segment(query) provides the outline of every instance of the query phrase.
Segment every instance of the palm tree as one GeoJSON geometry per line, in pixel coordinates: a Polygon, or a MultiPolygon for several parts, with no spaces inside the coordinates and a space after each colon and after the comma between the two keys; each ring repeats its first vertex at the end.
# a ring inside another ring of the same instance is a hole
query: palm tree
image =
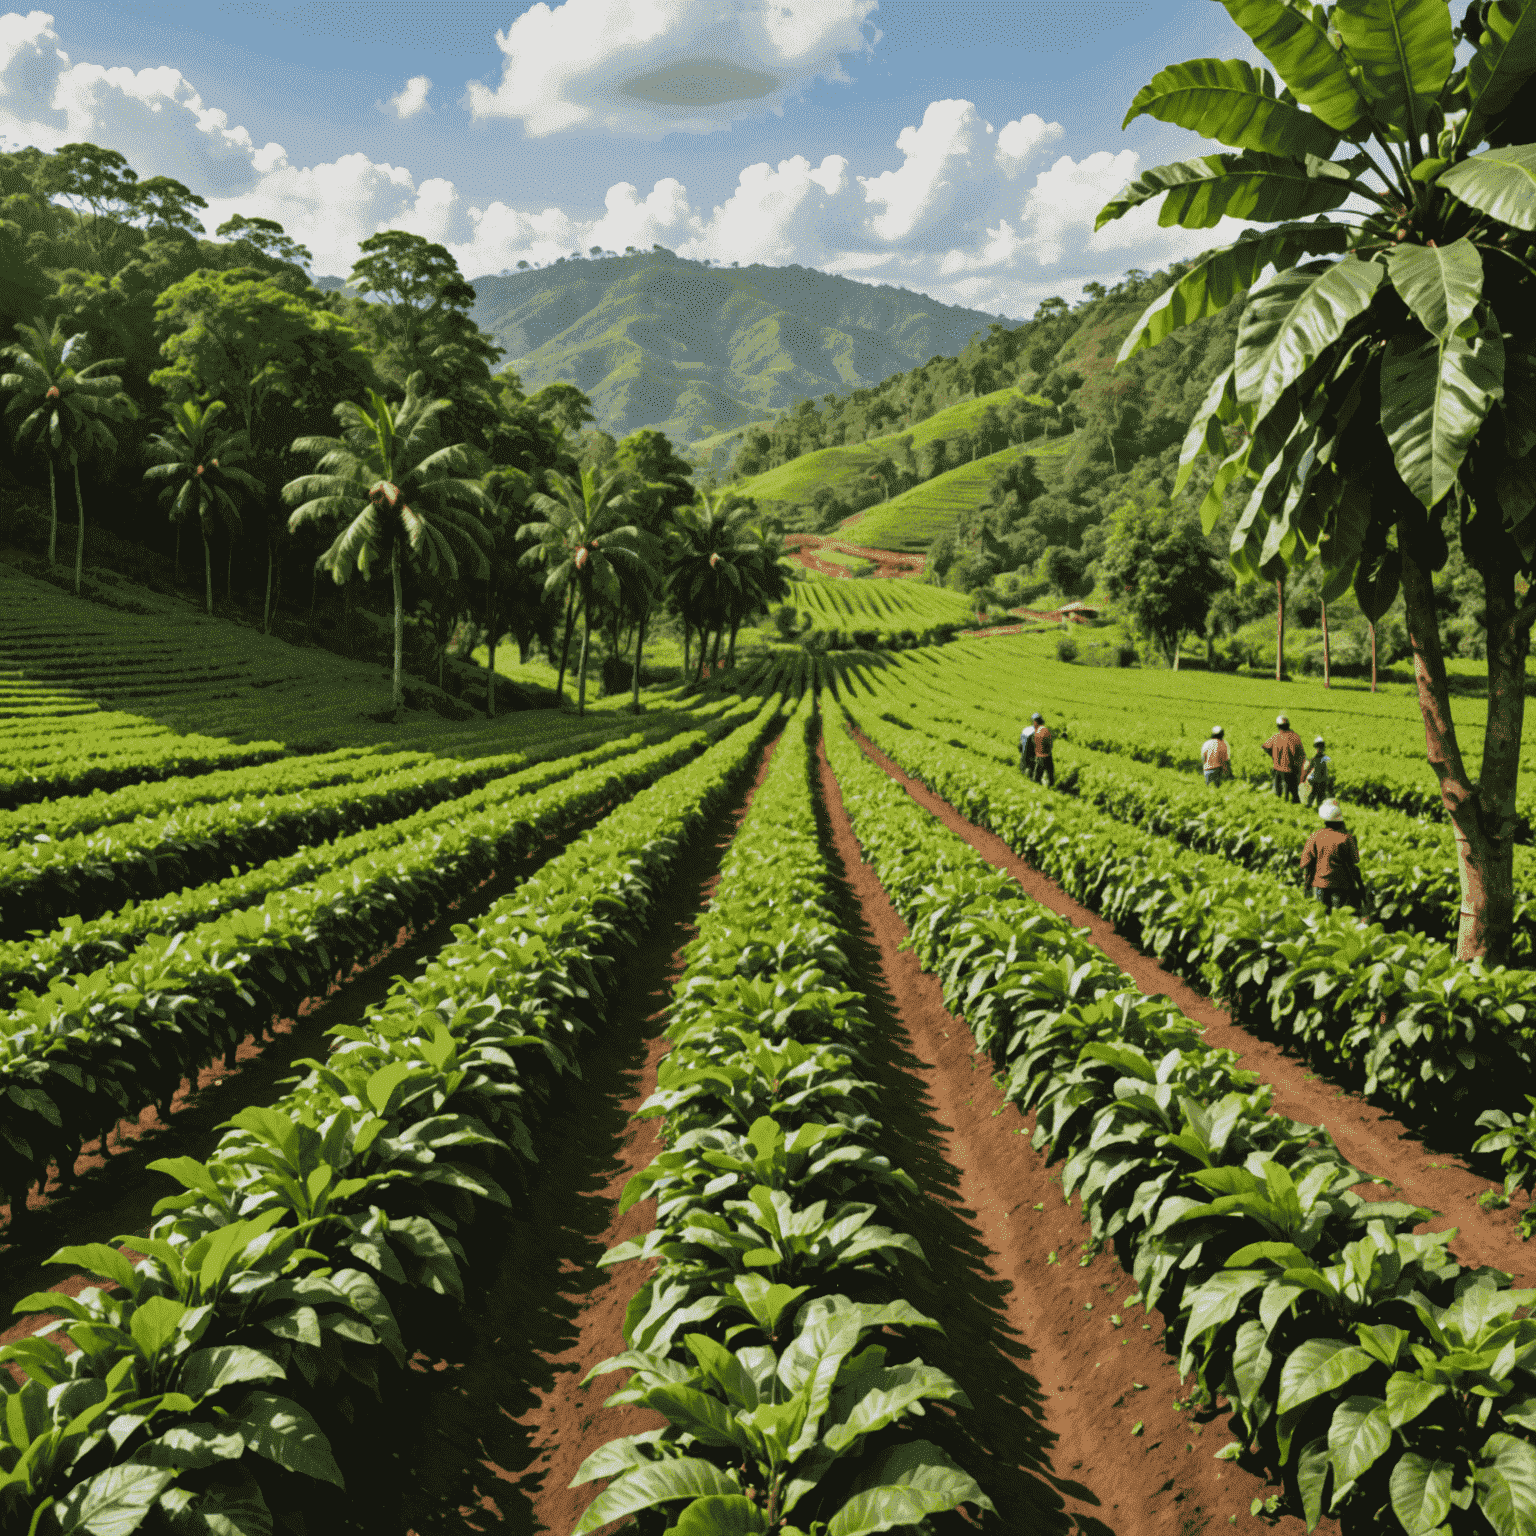
{"type": "Polygon", "coordinates": [[[619,522],[628,508],[622,473],[610,476],[599,484],[590,468],[583,469],[579,485],[556,471],[548,471],[547,480],[557,494],[534,493],[528,504],[546,520],[522,525],[517,537],[537,539],[537,544],[520,558],[524,565],[542,564],[548,569],[544,589],[547,598],[566,593],[566,611],[557,692],[561,699],[573,626],[578,615],[584,620],[578,674],[578,714],[584,713],[585,684],[594,598],[614,602],[620,591],[619,565],[629,569],[640,561],[637,527],[619,522]]]}
{"type": "Polygon", "coordinates": [[[48,561],[56,565],[57,526],[56,472],[59,465],[68,465],[73,473],[78,513],[75,588],[78,594],[82,578],[85,517],[79,477],[79,459],[82,453],[115,451],[117,443],[105,420],[130,418],[138,413],[130,398],[121,390],[122,378],[101,371],[121,364],[121,358],[76,366],[88,349],[88,338],[83,331],[65,338],[60,319],[49,330],[40,317],[31,324],[19,323],[15,327],[23,339],[0,352],[13,360],[16,371],[0,375],[0,388],[14,393],[6,413],[21,417],[14,436],[18,445],[33,441],[44,451],[49,467],[51,518],[48,561]]]}
{"type": "Polygon", "coordinates": [[[367,409],[347,400],[334,407],[344,432],[341,438],[301,437],[293,441],[292,452],[319,456],[315,473],[290,480],[281,491],[286,502],[297,507],[288,520],[290,532],[308,523],[337,518],[350,519],[318,562],[342,586],[355,568],[367,581],[376,562],[387,561],[393,583],[394,625],[392,705],[397,711],[403,704],[402,662],[404,617],[403,569],[414,561],[430,572],[444,565],[452,576],[458,573],[455,545],[473,560],[476,579],[486,577],[489,535],[476,513],[490,508],[483,486],[467,474],[472,465],[465,444],[440,445],[437,418],[452,402],[424,398],[425,376],[419,370],[408,378],[404,402],[397,409],[370,388],[367,409]]]}
{"type": "Polygon", "coordinates": [[[745,616],[767,599],[757,594],[778,590],[769,571],[776,568],[777,550],[765,560],[769,547],[760,531],[750,521],[756,510],[731,492],[723,492],[713,501],[703,492],[697,505],[680,509],[673,534],[670,568],[673,599],[686,624],[699,630],[700,637],[699,678],[710,655],[709,636],[714,634],[713,661],[718,662],[721,643],[727,628],[731,630],[733,655],[735,633],[745,616]]]}
{"type": "Polygon", "coordinates": [[[215,429],[214,425],[227,408],[223,401],[214,400],[204,408],[191,398],[167,407],[171,430],[152,437],[146,451],[157,461],[145,473],[145,480],[168,480],[159,498],[168,508],[171,521],[179,526],[189,515],[197,518],[204,546],[206,611],[212,614],[211,533],[221,523],[232,536],[240,529],[240,514],[230,487],[260,495],[262,483],[234,462],[249,451],[244,433],[215,429]]]}

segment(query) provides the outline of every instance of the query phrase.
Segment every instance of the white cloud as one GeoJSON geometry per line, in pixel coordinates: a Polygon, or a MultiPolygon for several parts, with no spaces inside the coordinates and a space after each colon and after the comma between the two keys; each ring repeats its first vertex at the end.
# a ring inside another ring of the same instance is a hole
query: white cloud
{"type": "Polygon", "coordinates": [[[877,0],[703,0],[567,0],[560,5],[535,4],[496,37],[504,57],[501,80],[495,89],[470,81],[465,100],[475,118],[517,118],[533,138],[582,127],[657,138],[671,132],[708,133],[771,110],[781,115],[785,101],[818,78],[846,80],[838,55],[868,52],[881,34],[865,23],[877,0]]]}
{"type": "Polygon", "coordinates": [[[0,144],[9,140],[52,150],[69,141],[65,114],[51,104],[61,67],[68,68],[69,57],[60,47],[51,16],[39,10],[23,15],[15,13],[0,15],[0,144]]]}
{"type": "Polygon", "coordinates": [[[410,78],[402,90],[381,105],[387,110],[392,110],[400,120],[408,119],[424,111],[430,111],[427,100],[433,82],[426,75],[418,75],[410,78]]]}

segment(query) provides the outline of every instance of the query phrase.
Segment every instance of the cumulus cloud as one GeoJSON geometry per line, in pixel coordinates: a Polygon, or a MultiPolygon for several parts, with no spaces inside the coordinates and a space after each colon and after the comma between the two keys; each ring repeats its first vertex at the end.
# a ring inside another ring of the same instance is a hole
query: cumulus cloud
{"type": "Polygon", "coordinates": [[[392,111],[401,120],[409,119],[424,111],[430,111],[427,100],[433,82],[426,75],[418,75],[409,79],[402,90],[382,104],[386,110],[392,111]]]}
{"type": "Polygon", "coordinates": [[[740,0],[729,6],[714,0],[567,0],[560,5],[535,4],[496,37],[504,56],[501,81],[494,89],[470,81],[466,101],[475,118],[516,118],[533,137],[586,128],[658,138],[670,132],[708,133],[769,110],[781,114],[785,101],[818,78],[844,80],[839,55],[868,52],[882,34],[866,22],[877,0],[740,0]]]}
{"type": "Polygon", "coordinates": [[[68,54],[63,51],[50,14],[34,10],[24,16],[16,12],[0,15],[0,142],[12,141],[52,150],[69,141],[65,113],[51,103],[61,69],[69,66],[68,54]]]}

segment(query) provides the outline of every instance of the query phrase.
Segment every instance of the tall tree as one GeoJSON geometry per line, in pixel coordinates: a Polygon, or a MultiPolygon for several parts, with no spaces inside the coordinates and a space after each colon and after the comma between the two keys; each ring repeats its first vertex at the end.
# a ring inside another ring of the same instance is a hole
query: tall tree
{"type": "Polygon", "coordinates": [[[84,362],[88,339],[83,332],[66,337],[58,320],[49,330],[40,318],[32,324],[17,324],[22,340],[5,349],[15,369],[0,377],[0,389],[13,391],[6,415],[20,417],[15,434],[18,444],[36,444],[46,456],[49,471],[51,516],[49,562],[56,565],[57,518],[56,469],[65,465],[72,471],[78,511],[75,587],[78,593],[82,579],[85,514],[78,467],[82,454],[111,453],[117,440],[105,422],[135,416],[136,408],[122,389],[122,378],[102,371],[117,366],[120,359],[84,362]]]}
{"type": "Polygon", "coordinates": [[[701,640],[697,675],[702,678],[706,664],[718,665],[720,649],[729,632],[733,661],[735,634],[746,616],[768,602],[788,594],[787,578],[778,563],[778,551],[755,524],[756,505],[729,491],[712,498],[707,493],[677,514],[668,563],[672,599],[686,625],[698,631],[701,640]]]}
{"type": "Polygon", "coordinates": [[[1193,512],[1182,513],[1166,508],[1145,508],[1129,503],[1114,513],[1099,566],[1101,575],[1112,592],[1123,597],[1137,625],[1161,649],[1170,667],[1177,667],[1181,640],[1186,633],[1203,631],[1212,597],[1231,581],[1214,556],[1193,512]]]}
{"type": "Polygon", "coordinates": [[[585,685],[594,603],[619,599],[621,568],[632,568],[640,559],[637,528],[620,520],[628,510],[622,473],[598,482],[590,469],[585,469],[578,483],[552,470],[546,478],[556,494],[533,493],[529,506],[545,520],[523,524],[518,537],[537,541],[521,558],[529,565],[540,564],[546,567],[545,596],[553,599],[566,595],[566,614],[557,692],[562,696],[573,624],[579,617],[584,624],[578,671],[578,714],[584,714],[585,685]]]}
{"type": "Polygon", "coordinates": [[[313,259],[310,250],[287,235],[281,223],[262,217],[251,217],[236,214],[217,227],[217,238],[228,240],[244,250],[263,255],[303,268],[309,268],[313,259]]]}
{"type": "Polygon", "coordinates": [[[1281,78],[1241,61],[1201,59],[1164,68],[1132,101],[1126,123],[1145,113],[1229,145],[1231,150],[1149,170],[1100,211],[1099,226],[1159,197],[1161,224],[1209,229],[1224,215],[1258,226],[1195,264],[1138,319],[1119,355],[1122,361],[1183,325],[1218,311],[1275,267],[1243,311],[1233,365],[1216,380],[1185,441],[1179,484],[1202,451],[1221,460],[1203,510],[1210,528],[1228,485],[1244,479],[1253,486],[1233,536],[1232,564],[1249,581],[1271,562],[1322,561],[1324,602],[1353,586],[1368,620],[1378,619],[1402,586],[1428,757],[1456,836],[1462,891],[1459,956],[1507,960],[1513,921],[1513,838],[1536,553],[1536,145],[1529,142],[1536,82],[1536,6],[1516,0],[1469,6],[1463,34],[1443,0],[1343,0],[1330,7],[1265,0],[1223,0],[1229,13],[1281,78]],[[1431,574],[1446,563],[1452,531],[1485,586],[1488,704],[1480,776],[1469,773],[1453,721],[1431,574]]]}
{"type": "Polygon", "coordinates": [[[95,270],[111,275],[131,245],[126,234],[137,207],[136,190],[138,176],[120,152],[85,142],[67,143],[45,161],[40,177],[41,191],[53,202],[63,204],[74,215],[78,231],[95,270]]]}
{"type": "Polygon", "coordinates": [[[392,706],[398,710],[403,702],[403,574],[408,563],[457,573],[461,554],[478,580],[486,576],[488,534],[476,513],[488,506],[485,491],[468,473],[470,458],[462,444],[442,445],[436,421],[448,408],[448,401],[427,399],[421,374],[411,376],[403,403],[397,409],[375,391],[368,391],[368,410],[348,400],[337,404],[334,412],[343,429],[341,438],[304,437],[294,441],[294,453],[318,456],[316,473],[295,478],[283,487],[283,497],[294,509],[288,524],[293,531],[307,523],[349,519],[318,563],[341,586],[356,569],[367,581],[375,564],[387,562],[393,587],[394,623],[392,706]]]}
{"type": "Polygon", "coordinates": [[[219,429],[216,424],[227,408],[223,401],[213,400],[205,408],[192,398],[168,405],[169,431],[154,436],[146,447],[156,461],[145,473],[145,480],[168,482],[159,495],[174,524],[191,517],[196,519],[201,533],[205,557],[205,611],[212,614],[211,533],[221,524],[231,536],[240,528],[240,515],[234,491],[260,496],[263,484],[237,463],[249,450],[244,433],[219,429]]]}

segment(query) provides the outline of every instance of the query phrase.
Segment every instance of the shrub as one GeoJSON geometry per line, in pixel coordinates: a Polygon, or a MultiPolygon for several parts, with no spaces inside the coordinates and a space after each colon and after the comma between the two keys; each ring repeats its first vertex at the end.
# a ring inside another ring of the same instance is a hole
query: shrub
{"type": "Polygon", "coordinates": [[[1056,652],[1058,660],[1068,663],[1073,663],[1078,659],[1079,651],[1075,638],[1069,634],[1063,634],[1057,639],[1056,652]]]}

